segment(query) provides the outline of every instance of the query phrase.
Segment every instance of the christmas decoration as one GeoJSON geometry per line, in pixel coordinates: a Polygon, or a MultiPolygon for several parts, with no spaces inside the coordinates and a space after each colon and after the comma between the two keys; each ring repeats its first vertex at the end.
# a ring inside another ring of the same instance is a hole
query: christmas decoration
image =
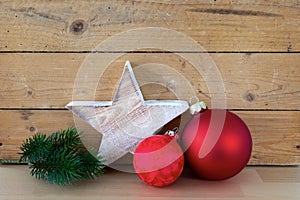
{"type": "Polygon", "coordinates": [[[167,131],[165,135],[157,135],[149,137],[143,140],[137,147],[134,153],[134,157],[133,161],[134,167],[139,178],[144,182],[152,186],[161,187],[166,186],[176,181],[182,172],[184,164],[184,158],[183,153],[175,138],[174,131],[167,131]]]}
{"type": "Polygon", "coordinates": [[[207,108],[206,104],[202,101],[199,101],[198,97],[197,97],[194,96],[190,98],[189,102],[191,106],[190,107],[190,113],[193,115],[195,115],[203,112],[208,109],[207,108]],[[192,104],[192,100],[195,99],[198,101],[196,103],[192,104]]]}
{"type": "Polygon", "coordinates": [[[139,142],[148,137],[164,125],[188,109],[188,104],[186,101],[174,100],[144,100],[143,96],[141,92],[129,61],[127,61],[125,65],[124,70],[117,89],[115,93],[112,101],[102,101],[98,102],[88,101],[73,101],[65,107],[87,122],[98,131],[103,134],[103,136],[99,150],[99,155],[104,158],[105,164],[109,164],[113,162],[124,155],[128,152],[133,153],[139,142]]]}
{"type": "Polygon", "coordinates": [[[231,112],[224,110],[212,109],[214,110],[208,110],[200,114],[194,116],[184,129],[182,140],[184,147],[187,148],[186,155],[187,162],[195,173],[201,178],[212,180],[221,180],[229,178],[239,173],[246,165],[250,158],[252,147],[252,139],[249,130],[244,122],[236,115],[231,112]],[[220,133],[218,130],[217,125],[224,123],[220,133]],[[212,115],[214,114],[218,120],[213,121],[212,115]],[[217,116],[224,116],[225,118],[219,117],[217,116]],[[208,152],[204,154],[203,152],[208,152]]]}
{"type": "Polygon", "coordinates": [[[35,178],[45,180],[51,183],[62,185],[69,185],[74,183],[81,179],[94,179],[94,176],[97,176],[103,173],[103,169],[104,165],[85,148],[81,141],[80,136],[77,130],[73,128],[69,128],[67,129],[58,131],[47,137],[46,134],[37,133],[30,138],[26,139],[20,148],[22,151],[20,159],[21,163],[27,161],[31,170],[31,175],[37,177],[35,178]]]}

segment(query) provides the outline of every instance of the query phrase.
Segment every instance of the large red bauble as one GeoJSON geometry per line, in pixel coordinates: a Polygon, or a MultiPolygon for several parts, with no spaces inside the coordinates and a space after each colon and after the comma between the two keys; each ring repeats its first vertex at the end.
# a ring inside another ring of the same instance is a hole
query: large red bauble
{"type": "Polygon", "coordinates": [[[137,147],[134,154],[133,162],[135,170],[139,178],[146,183],[150,185],[159,187],[166,186],[176,181],[182,172],[184,165],[184,158],[183,153],[175,138],[168,135],[156,135],[147,138],[141,142],[137,147]]]}
{"type": "Polygon", "coordinates": [[[209,180],[221,180],[229,178],[239,173],[246,165],[250,159],[252,148],[252,139],[249,130],[246,125],[237,115],[225,110],[211,109],[213,110],[208,110],[201,114],[195,115],[187,125],[184,130],[182,140],[184,146],[186,150],[186,156],[187,162],[194,172],[201,178],[209,180]]]}

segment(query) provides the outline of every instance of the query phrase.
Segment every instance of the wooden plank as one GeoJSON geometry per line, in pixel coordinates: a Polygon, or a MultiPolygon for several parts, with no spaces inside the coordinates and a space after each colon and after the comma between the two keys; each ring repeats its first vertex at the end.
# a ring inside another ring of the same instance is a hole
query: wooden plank
{"type": "Polygon", "coordinates": [[[173,184],[164,188],[156,188],[145,184],[138,178],[136,174],[124,173],[111,169],[107,169],[105,173],[94,181],[81,181],[76,186],[70,187],[62,187],[55,185],[51,185],[44,181],[39,181],[29,175],[30,171],[27,166],[1,166],[0,175],[1,179],[0,184],[0,198],[8,200],[19,200],[56,199],[67,200],[71,199],[78,200],[84,199],[95,200],[99,199],[99,195],[102,199],[113,200],[117,199],[124,200],[128,199],[128,195],[132,199],[162,200],[177,199],[183,199],[190,200],[197,199],[202,200],[206,199],[219,200],[235,199],[246,200],[252,200],[256,199],[265,200],[280,200],[285,199],[294,200],[298,200],[300,195],[299,186],[299,182],[292,182],[288,180],[293,180],[292,176],[300,170],[298,167],[283,167],[279,168],[282,172],[281,177],[287,177],[282,180],[277,174],[272,172],[277,171],[276,168],[266,167],[263,173],[256,173],[261,167],[247,167],[238,175],[226,181],[218,181],[214,182],[197,179],[194,175],[190,173],[188,168],[186,168],[180,178],[173,184]],[[265,181],[259,177],[266,176],[271,176],[272,182],[265,181]]]}
{"type": "MultiPolygon", "coordinates": [[[[203,79],[217,76],[211,73],[201,74],[187,61],[178,55],[170,53],[138,53],[126,54],[113,61],[101,76],[99,68],[102,61],[106,63],[114,54],[108,53],[106,54],[91,54],[96,58],[103,59],[92,62],[92,66],[88,65],[91,69],[88,73],[88,77],[84,78],[85,74],[78,74],[76,100],[111,100],[116,85],[121,76],[122,70],[126,59],[131,61],[138,81],[146,99],[173,99],[177,97],[181,99],[188,100],[191,96],[196,95],[210,106],[213,98],[222,97],[223,91],[214,90],[208,91],[207,82],[203,79]]],[[[300,54],[287,54],[257,53],[253,54],[227,53],[214,53],[210,55],[218,67],[223,81],[213,83],[213,88],[225,85],[227,107],[231,109],[272,109],[295,110],[300,109],[300,54]]],[[[45,54],[41,53],[31,54],[22,53],[18,54],[0,54],[0,108],[63,108],[72,98],[75,78],[83,61],[90,54],[74,53],[45,54]]]]}
{"type": "Polygon", "coordinates": [[[35,133],[39,132],[43,133],[50,134],[60,129],[65,129],[68,127],[77,125],[75,126],[84,131],[83,135],[84,139],[83,141],[86,146],[98,149],[101,142],[101,134],[100,134],[90,126],[86,123],[84,123],[81,119],[74,116],[74,119],[71,112],[64,110],[55,110],[57,111],[49,110],[44,111],[42,110],[38,110],[34,111],[32,110],[6,111],[2,110],[0,113],[4,114],[1,118],[3,122],[0,129],[0,159],[16,159],[19,157],[18,152],[20,152],[19,147],[27,137],[29,137],[35,133]]]}
{"type": "Polygon", "coordinates": [[[270,165],[274,164],[285,165],[300,165],[300,112],[298,111],[293,112],[275,111],[248,111],[250,112],[242,111],[236,111],[235,113],[239,115],[245,122],[249,128],[251,132],[253,141],[253,149],[250,164],[259,165],[263,165],[265,164],[270,165]]]}
{"type": "MultiPolygon", "coordinates": [[[[1,1],[0,12],[0,51],[91,51],[100,42],[111,36],[126,30],[142,27],[163,27],[175,30],[183,33],[200,43],[207,51],[220,51],[239,52],[244,51],[287,52],[300,50],[300,31],[299,0],[286,1],[276,0],[271,2],[267,0],[249,1],[238,0],[234,2],[230,0],[218,1],[204,1],[192,0],[187,2],[163,0],[124,1],[111,0],[99,1],[95,0],[87,1],[53,1],[49,2],[40,0],[30,1],[23,1],[14,0],[10,1],[1,1]]],[[[124,44],[120,50],[126,50],[127,44],[137,38],[128,38],[128,42],[116,41],[124,44]]],[[[156,38],[149,37],[151,41],[156,38]]]]}
{"type": "MultiPolygon", "coordinates": [[[[300,164],[300,111],[236,111],[236,113],[244,120],[249,127],[253,138],[253,152],[249,164],[254,165],[291,165],[300,164]]],[[[38,131],[43,132],[50,133],[60,128],[65,128],[74,124],[73,118],[71,112],[62,110],[58,111],[40,110],[14,111],[2,110],[0,113],[0,120],[2,123],[0,131],[0,143],[3,143],[0,147],[0,159],[18,159],[18,149],[24,139],[29,136],[38,131]]],[[[85,131],[86,136],[85,141],[87,145],[96,148],[98,147],[102,137],[96,132],[77,118],[76,120],[78,127],[85,131]]]]}

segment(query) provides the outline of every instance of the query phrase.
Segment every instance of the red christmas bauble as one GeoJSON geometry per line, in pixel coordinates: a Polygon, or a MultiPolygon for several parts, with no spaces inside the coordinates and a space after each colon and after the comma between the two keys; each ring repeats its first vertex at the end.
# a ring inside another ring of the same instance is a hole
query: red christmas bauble
{"type": "Polygon", "coordinates": [[[239,173],[246,165],[250,159],[252,148],[252,139],[248,128],[244,122],[236,115],[229,111],[218,109],[211,109],[213,110],[208,110],[201,114],[195,115],[187,125],[184,130],[182,137],[182,141],[186,151],[186,156],[187,162],[194,172],[201,178],[209,180],[221,180],[229,178],[239,173]]]}
{"type": "Polygon", "coordinates": [[[137,147],[134,153],[133,162],[134,167],[137,174],[140,179],[144,182],[150,185],[159,187],[166,186],[172,183],[177,180],[182,172],[184,165],[184,158],[183,153],[175,138],[168,135],[156,135],[147,138],[142,141],[137,147]]]}

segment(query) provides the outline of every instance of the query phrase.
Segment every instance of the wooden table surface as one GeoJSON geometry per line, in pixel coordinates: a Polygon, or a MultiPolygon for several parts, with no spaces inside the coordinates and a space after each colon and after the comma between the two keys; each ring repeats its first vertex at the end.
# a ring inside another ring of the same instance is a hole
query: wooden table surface
{"type": "Polygon", "coordinates": [[[263,200],[268,199],[277,200],[299,200],[300,196],[300,167],[247,167],[238,175],[228,180],[215,182],[209,181],[205,181],[197,179],[186,169],[181,177],[172,185],[164,188],[157,188],[149,186],[140,181],[135,174],[119,172],[109,168],[104,175],[100,177],[95,181],[83,181],[72,187],[62,187],[49,184],[43,181],[39,181],[30,176],[28,166],[0,165],[0,200],[12,199],[15,200],[20,199],[24,200],[28,199],[32,200],[37,199],[98,199],[150,199],[212,199],[240,199],[245,200],[256,199],[263,200]]]}

